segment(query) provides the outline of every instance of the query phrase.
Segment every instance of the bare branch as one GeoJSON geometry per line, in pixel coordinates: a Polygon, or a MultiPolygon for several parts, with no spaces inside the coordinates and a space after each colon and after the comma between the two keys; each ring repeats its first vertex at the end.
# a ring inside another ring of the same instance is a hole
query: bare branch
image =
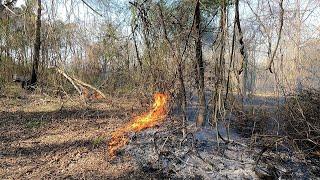
{"type": "Polygon", "coordinates": [[[276,52],[278,48],[281,37],[283,26],[284,15],[283,0],[280,0],[279,7],[280,5],[280,15],[279,24],[280,22],[279,29],[278,37],[277,41],[276,46],[273,53],[270,61],[267,68],[270,72],[271,73],[273,73],[271,66],[272,66],[276,52]]]}
{"type": "Polygon", "coordinates": [[[103,15],[96,10],[88,4],[85,0],[81,0],[84,4],[94,12],[100,16],[102,17],[103,15]]]}

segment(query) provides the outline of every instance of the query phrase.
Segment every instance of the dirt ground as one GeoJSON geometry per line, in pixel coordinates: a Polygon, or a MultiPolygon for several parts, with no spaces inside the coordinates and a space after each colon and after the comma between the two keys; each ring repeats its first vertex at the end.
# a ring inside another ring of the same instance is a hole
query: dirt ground
{"type": "MultiPolygon", "coordinates": [[[[112,132],[139,114],[146,111],[152,98],[139,99],[133,96],[113,97],[108,96],[105,100],[85,103],[80,99],[76,97],[62,99],[51,97],[43,93],[41,95],[19,92],[0,96],[0,179],[166,179],[170,178],[189,179],[258,179],[254,164],[254,156],[261,150],[242,145],[222,143],[218,152],[217,147],[215,130],[210,127],[205,128],[200,131],[196,129],[184,142],[179,144],[181,137],[181,130],[177,129],[178,118],[169,115],[164,123],[156,127],[131,135],[129,144],[121,150],[115,159],[108,156],[107,143],[112,132]],[[158,150],[162,149],[161,153],[155,150],[156,134],[158,134],[158,150]]],[[[287,168],[291,171],[281,171],[282,174],[291,174],[296,171],[298,175],[282,177],[310,177],[306,172],[305,168],[288,157],[291,163],[290,167],[286,167],[288,163],[283,162],[279,169],[287,168]]],[[[245,139],[235,134],[232,139],[245,143],[245,139]]],[[[191,128],[194,122],[189,122],[191,128]]]]}
{"type": "Polygon", "coordinates": [[[61,100],[47,96],[31,95],[10,97],[2,96],[0,100],[0,179],[102,179],[127,179],[131,177],[136,178],[140,176],[147,177],[152,175],[141,174],[135,163],[129,156],[121,159],[121,163],[111,160],[107,153],[107,149],[106,140],[111,132],[122,124],[130,119],[134,114],[143,110],[137,99],[125,97],[116,99],[110,97],[103,101],[90,103],[86,105],[79,99],[67,100],[61,100]]]}

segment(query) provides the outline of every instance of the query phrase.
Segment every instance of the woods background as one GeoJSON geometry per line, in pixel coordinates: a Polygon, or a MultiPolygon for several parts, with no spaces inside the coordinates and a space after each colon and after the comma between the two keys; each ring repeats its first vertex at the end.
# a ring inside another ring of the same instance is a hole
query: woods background
{"type": "Polygon", "coordinates": [[[319,13],[319,1],[314,0],[302,1],[297,0],[285,1],[283,5],[284,11],[283,20],[280,16],[281,8],[278,1],[267,2],[246,0],[240,2],[240,26],[238,26],[235,8],[238,2],[228,1],[201,1],[198,18],[195,1],[134,1],[129,3],[125,1],[42,1],[40,36],[41,47],[38,54],[35,42],[37,31],[37,10],[39,2],[29,0],[18,7],[14,7],[15,1],[4,1],[5,7],[1,7],[1,46],[0,50],[1,58],[1,82],[2,88],[8,82],[12,81],[12,74],[31,77],[32,71],[32,63],[39,55],[39,62],[36,68],[39,72],[39,79],[42,87],[59,88],[62,80],[50,71],[49,67],[56,66],[61,67],[82,80],[100,87],[107,93],[141,91],[151,92],[160,82],[164,82],[171,88],[175,88],[170,84],[178,76],[183,78],[185,89],[196,89],[198,80],[197,73],[204,70],[205,88],[211,89],[217,83],[220,76],[224,90],[228,84],[232,92],[249,93],[290,93],[301,87],[316,87],[319,83],[319,21],[317,17],[319,13]],[[273,74],[266,70],[272,58],[271,67],[273,74]],[[197,68],[199,59],[204,59],[199,70],[197,68]],[[279,24],[283,21],[282,31],[279,35],[279,24]],[[277,40],[281,36],[278,47],[277,40]],[[243,69],[243,73],[238,72],[243,69]]]}

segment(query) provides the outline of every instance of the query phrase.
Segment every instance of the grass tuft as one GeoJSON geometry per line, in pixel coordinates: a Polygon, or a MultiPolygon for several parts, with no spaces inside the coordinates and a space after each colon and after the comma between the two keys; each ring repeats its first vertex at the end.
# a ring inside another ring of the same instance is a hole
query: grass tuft
{"type": "Polygon", "coordinates": [[[45,124],[44,121],[36,119],[32,120],[31,120],[26,123],[26,128],[31,129],[36,129],[40,127],[45,124]]]}
{"type": "Polygon", "coordinates": [[[94,147],[96,147],[103,143],[104,141],[104,137],[100,136],[92,140],[92,143],[94,147]]]}

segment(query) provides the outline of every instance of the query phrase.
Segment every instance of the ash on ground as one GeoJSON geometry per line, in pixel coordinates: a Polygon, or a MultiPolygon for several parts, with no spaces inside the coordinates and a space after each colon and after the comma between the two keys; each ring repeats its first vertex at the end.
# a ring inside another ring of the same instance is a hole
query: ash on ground
{"type": "Polygon", "coordinates": [[[149,129],[131,136],[131,141],[129,145],[125,147],[124,151],[135,159],[138,165],[144,173],[155,173],[159,174],[159,177],[175,178],[218,179],[256,179],[259,177],[255,174],[254,167],[255,162],[251,153],[246,146],[233,143],[220,142],[218,147],[215,136],[215,131],[209,128],[205,128],[200,131],[188,129],[189,130],[185,138],[182,137],[181,129],[175,129],[169,130],[163,127],[155,129],[149,129]]]}
{"type": "Polygon", "coordinates": [[[234,138],[227,141],[219,140],[219,146],[216,140],[216,133],[215,129],[207,127],[201,129],[197,129],[191,125],[188,129],[185,139],[182,135],[181,130],[173,127],[178,127],[167,121],[167,122],[156,128],[148,129],[138,133],[131,134],[130,143],[122,149],[119,158],[124,154],[133,158],[140,171],[144,174],[153,174],[149,177],[182,179],[252,179],[269,178],[273,179],[284,178],[308,178],[313,177],[305,171],[306,167],[296,158],[287,156],[282,158],[280,163],[278,156],[281,154],[274,155],[270,151],[260,158],[259,164],[257,164],[257,159],[262,149],[251,147],[247,140],[233,134],[230,136],[234,138]],[[274,163],[270,166],[268,160],[273,159],[274,163]]]}

